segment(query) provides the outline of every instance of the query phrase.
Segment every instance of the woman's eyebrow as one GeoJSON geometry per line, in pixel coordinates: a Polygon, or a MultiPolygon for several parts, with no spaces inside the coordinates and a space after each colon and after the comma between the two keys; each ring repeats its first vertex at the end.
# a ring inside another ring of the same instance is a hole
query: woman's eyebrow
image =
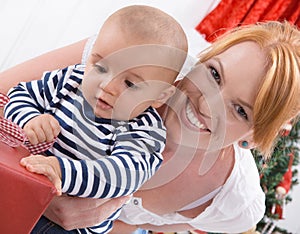
{"type": "Polygon", "coordinates": [[[248,103],[245,101],[239,98],[237,98],[238,102],[239,102],[243,105],[247,107],[251,110],[253,110],[253,106],[248,103]]]}

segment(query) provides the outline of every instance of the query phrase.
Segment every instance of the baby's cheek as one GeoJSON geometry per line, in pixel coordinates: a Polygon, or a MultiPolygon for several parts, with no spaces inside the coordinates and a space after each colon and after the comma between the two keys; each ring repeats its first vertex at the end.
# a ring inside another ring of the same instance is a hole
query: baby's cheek
{"type": "Polygon", "coordinates": [[[113,117],[113,118],[117,119],[126,120],[131,119],[139,115],[152,104],[152,100],[143,95],[121,95],[117,100],[114,106],[113,117]]]}

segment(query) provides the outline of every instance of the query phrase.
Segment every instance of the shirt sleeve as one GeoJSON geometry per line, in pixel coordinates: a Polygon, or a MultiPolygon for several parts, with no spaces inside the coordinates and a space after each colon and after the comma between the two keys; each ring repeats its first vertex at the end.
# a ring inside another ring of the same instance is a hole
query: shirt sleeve
{"type": "Polygon", "coordinates": [[[70,74],[77,72],[83,74],[80,70],[74,71],[75,66],[71,66],[64,69],[50,72],[45,72],[41,79],[29,82],[24,82],[20,83],[15,87],[11,89],[8,93],[10,99],[9,103],[5,106],[4,113],[5,117],[11,120],[23,128],[28,121],[34,117],[42,114],[51,113],[55,106],[55,102],[64,96],[66,92],[73,88],[77,86],[78,82],[79,82],[77,77],[70,74]]]}
{"type": "Polygon", "coordinates": [[[21,83],[9,91],[8,96],[10,99],[9,103],[5,106],[4,113],[5,118],[9,119],[16,123],[22,128],[23,128],[26,123],[31,119],[36,116],[44,113],[44,104],[45,106],[44,97],[44,92],[43,83],[40,79],[39,81],[35,81],[26,83],[21,83]]]}
{"type": "Polygon", "coordinates": [[[137,121],[128,125],[118,128],[116,135],[116,139],[109,156],[104,157],[94,160],[75,160],[64,158],[59,158],[62,171],[62,192],[71,195],[83,197],[104,198],[109,198],[122,196],[131,194],[140,188],[142,184],[152,177],[162,163],[162,154],[165,144],[166,131],[158,114],[156,113],[147,113],[137,121]]]}

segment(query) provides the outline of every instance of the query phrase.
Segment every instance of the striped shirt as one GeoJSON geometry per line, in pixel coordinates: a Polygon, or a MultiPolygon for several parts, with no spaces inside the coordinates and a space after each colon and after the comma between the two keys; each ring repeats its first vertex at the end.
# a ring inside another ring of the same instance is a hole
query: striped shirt
{"type": "MultiPolygon", "coordinates": [[[[44,153],[49,156],[54,155],[59,159],[62,175],[62,192],[74,196],[100,198],[112,198],[131,194],[135,191],[154,174],[161,164],[162,160],[162,152],[165,145],[166,131],[161,118],[154,108],[150,107],[136,118],[126,121],[121,121],[99,118],[94,115],[92,108],[83,97],[81,90],[81,84],[85,65],[74,65],[63,69],[45,73],[41,80],[21,83],[9,92],[10,101],[5,108],[5,117],[13,121],[23,128],[26,123],[35,116],[42,114],[50,114],[58,120],[61,127],[61,131],[52,147],[44,153]]],[[[111,229],[112,221],[118,217],[120,209],[106,221],[96,227],[78,230],[82,233],[106,233],[111,229]]]]}

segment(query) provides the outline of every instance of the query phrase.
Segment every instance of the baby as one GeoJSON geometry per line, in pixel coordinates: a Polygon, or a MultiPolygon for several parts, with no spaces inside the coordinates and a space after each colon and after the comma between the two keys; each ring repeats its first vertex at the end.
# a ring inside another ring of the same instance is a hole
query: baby
{"type": "MultiPolygon", "coordinates": [[[[161,118],[155,109],[161,106],[175,91],[173,83],[185,61],[187,49],[187,40],[183,29],[172,17],[157,9],[149,6],[136,5],[123,8],[115,12],[106,20],[101,28],[86,65],[73,65],[64,69],[45,73],[41,80],[21,83],[9,92],[10,101],[5,108],[5,116],[23,128],[29,140],[33,144],[55,141],[52,147],[44,153],[47,157],[40,155],[30,156],[22,160],[21,164],[32,172],[46,175],[56,186],[58,195],[64,193],[75,196],[99,198],[110,198],[128,195],[134,192],[155,173],[162,161],[162,154],[165,144],[166,131],[161,118]],[[98,162],[96,167],[90,164],[91,160],[98,162]]],[[[80,229],[81,233],[107,233],[112,227],[113,222],[120,214],[120,209],[103,222],[96,226],[85,229],[80,229]]],[[[44,222],[51,222],[43,216],[31,233],[39,232],[44,222]]]]}

